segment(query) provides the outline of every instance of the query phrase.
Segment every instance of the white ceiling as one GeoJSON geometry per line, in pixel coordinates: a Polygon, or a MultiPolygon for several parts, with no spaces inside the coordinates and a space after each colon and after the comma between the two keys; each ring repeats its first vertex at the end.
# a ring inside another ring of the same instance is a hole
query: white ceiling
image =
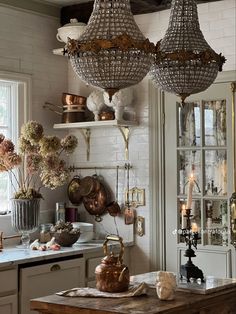
{"type": "Polygon", "coordinates": [[[37,0],[35,1],[45,3],[49,3],[59,6],[65,6],[74,4],[78,4],[92,1],[90,0],[37,0]]]}

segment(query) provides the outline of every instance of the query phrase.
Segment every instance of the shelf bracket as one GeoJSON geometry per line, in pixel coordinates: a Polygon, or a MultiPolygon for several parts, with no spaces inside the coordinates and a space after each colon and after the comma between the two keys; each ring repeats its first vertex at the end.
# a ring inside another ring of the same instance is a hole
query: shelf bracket
{"type": "Polygon", "coordinates": [[[127,126],[120,126],[118,127],[123,137],[125,144],[125,160],[128,160],[129,158],[129,144],[130,132],[130,128],[127,126]]]}
{"type": "Polygon", "coordinates": [[[87,161],[89,161],[90,157],[90,144],[91,130],[88,128],[84,129],[79,129],[79,130],[83,137],[85,141],[86,145],[86,149],[87,161]]]}

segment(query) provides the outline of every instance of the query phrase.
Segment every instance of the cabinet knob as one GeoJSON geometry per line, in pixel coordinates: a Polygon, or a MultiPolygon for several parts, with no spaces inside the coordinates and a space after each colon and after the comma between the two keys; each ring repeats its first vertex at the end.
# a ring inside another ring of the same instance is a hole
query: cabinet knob
{"type": "Polygon", "coordinates": [[[57,271],[61,269],[60,265],[57,264],[53,265],[50,269],[50,271],[57,271]]]}

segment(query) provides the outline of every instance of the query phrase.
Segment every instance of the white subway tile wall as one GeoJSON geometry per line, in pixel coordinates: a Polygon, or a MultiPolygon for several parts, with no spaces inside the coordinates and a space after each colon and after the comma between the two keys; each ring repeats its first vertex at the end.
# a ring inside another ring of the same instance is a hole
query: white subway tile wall
{"type": "MultiPolygon", "coordinates": [[[[62,92],[67,91],[68,85],[68,63],[67,59],[52,54],[52,49],[57,48],[59,44],[55,37],[57,29],[60,25],[59,19],[41,15],[2,6],[0,6],[0,71],[6,71],[23,73],[28,74],[32,77],[32,119],[36,120],[43,124],[45,128],[45,133],[52,133],[52,127],[54,122],[60,122],[60,117],[49,111],[45,111],[42,107],[45,101],[57,104],[61,104],[61,96],[62,92]]],[[[54,209],[56,201],[63,200],[65,193],[65,188],[55,191],[42,190],[45,200],[42,200],[41,209],[54,209]]]]}

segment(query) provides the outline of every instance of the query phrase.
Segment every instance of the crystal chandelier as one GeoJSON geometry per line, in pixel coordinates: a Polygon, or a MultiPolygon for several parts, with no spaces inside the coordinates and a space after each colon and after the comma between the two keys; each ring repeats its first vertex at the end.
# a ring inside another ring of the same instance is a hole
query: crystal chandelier
{"type": "Polygon", "coordinates": [[[69,55],[73,69],[80,78],[89,84],[104,89],[108,92],[111,100],[112,95],[120,89],[136,84],[142,80],[149,71],[153,60],[153,53],[156,47],[144,37],[134,20],[131,10],[129,0],[95,0],[93,10],[87,26],[84,32],[78,41],[69,39],[67,45],[67,51],[69,55]]]}
{"type": "Polygon", "coordinates": [[[156,50],[155,61],[151,69],[150,73],[154,82],[161,86],[165,91],[174,93],[181,97],[182,102],[190,95],[203,91],[209,87],[214,81],[217,75],[218,71],[222,71],[222,66],[226,59],[220,54],[218,55],[207,43],[200,29],[197,12],[197,5],[195,0],[172,0],[170,20],[168,28],[164,38],[157,43],[156,50]]]}

